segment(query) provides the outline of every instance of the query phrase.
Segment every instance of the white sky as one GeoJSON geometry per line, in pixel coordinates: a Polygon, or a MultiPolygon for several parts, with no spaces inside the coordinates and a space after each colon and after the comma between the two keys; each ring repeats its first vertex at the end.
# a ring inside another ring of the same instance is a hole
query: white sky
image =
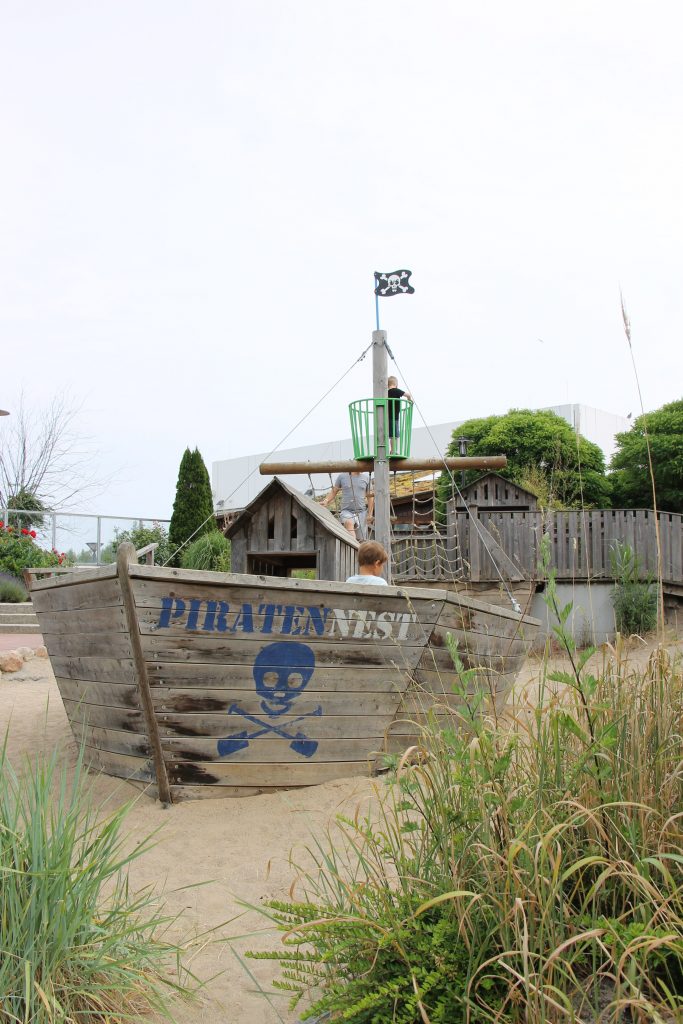
{"type": "MultiPolygon", "coordinates": [[[[102,513],[169,516],[182,450],[198,445],[207,463],[272,448],[363,351],[374,327],[373,270],[412,269],[415,296],[381,301],[382,322],[403,375],[429,424],[574,401],[623,415],[639,411],[634,375],[620,319],[619,288],[625,293],[646,409],[682,397],[682,10],[678,2],[489,2],[273,0],[0,1],[0,406],[12,410],[22,387],[30,405],[38,407],[63,388],[82,406],[78,427],[93,439],[103,473],[115,479],[89,507],[102,513]]],[[[371,394],[371,365],[367,358],[285,444],[286,448],[348,435],[347,402],[371,394]]]]}

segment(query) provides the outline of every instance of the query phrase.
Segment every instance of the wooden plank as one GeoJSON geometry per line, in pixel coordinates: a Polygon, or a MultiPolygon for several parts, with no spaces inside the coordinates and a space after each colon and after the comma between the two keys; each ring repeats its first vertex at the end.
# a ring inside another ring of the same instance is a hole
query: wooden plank
{"type": "Polygon", "coordinates": [[[32,601],[36,612],[51,612],[115,606],[122,606],[122,600],[118,579],[107,579],[90,582],[84,581],[78,586],[39,590],[32,594],[32,601]]]}
{"type": "MultiPolygon", "coordinates": [[[[661,566],[662,578],[665,580],[672,580],[673,576],[671,534],[669,515],[666,513],[659,513],[659,520],[660,541],[661,549],[661,566]]],[[[658,566],[653,569],[653,575],[658,575],[658,566]]]]}
{"type": "Polygon", "coordinates": [[[52,667],[56,676],[98,682],[135,684],[135,673],[132,659],[101,658],[96,656],[80,657],[66,657],[56,656],[51,658],[52,667]]]}
{"type": "Polygon", "coordinates": [[[274,496],[273,500],[275,516],[275,527],[274,546],[276,551],[290,551],[292,546],[291,539],[291,521],[292,499],[288,493],[280,493],[274,496]]]}
{"type": "Polygon", "coordinates": [[[670,515],[671,525],[671,574],[668,580],[673,583],[683,583],[683,519],[679,516],[670,515]]]}
{"type": "MultiPolygon", "coordinates": [[[[149,664],[150,682],[153,695],[162,686],[182,687],[190,689],[203,689],[254,692],[253,666],[250,661],[242,665],[202,664],[181,661],[149,664]]],[[[404,669],[398,662],[366,667],[360,673],[356,666],[321,665],[318,661],[305,692],[336,692],[343,690],[348,692],[365,693],[399,692],[404,688],[414,665],[404,669]]]]}
{"type": "Polygon", "coordinates": [[[132,649],[128,635],[123,633],[101,634],[93,635],[89,633],[51,634],[44,632],[43,637],[51,659],[59,657],[65,658],[94,657],[132,659],[132,649]]]}
{"type": "Polygon", "coordinates": [[[113,752],[99,750],[94,747],[84,747],[84,754],[86,762],[91,769],[104,772],[105,774],[133,781],[137,781],[152,784],[154,788],[149,790],[150,794],[156,794],[156,783],[152,759],[113,752]]]}
{"type": "MultiPolygon", "coordinates": [[[[151,668],[154,661],[182,661],[203,664],[219,663],[251,665],[259,648],[257,643],[230,642],[194,636],[178,637],[143,636],[143,649],[151,668]]],[[[365,643],[342,642],[335,644],[315,643],[315,656],[316,666],[330,665],[343,666],[352,670],[354,666],[378,665],[390,667],[395,664],[408,669],[418,661],[423,645],[418,643],[384,644],[370,641],[365,643]]]]}
{"type": "Polygon", "coordinates": [[[587,564],[587,575],[591,580],[600,574],[602,562],[601,552],[602,544],[602,523],[600,510],[590,510],[588,513],[588,541],[587,564]]]}
{"type": "Polygon", "coordinates": [[[152,749],[146,733],[137,735],[126,731],[95,727],[81,722],[72,720],[71,725],[75,738],[79,743],[84,743],[88,748],[145,758],[152,757],[152,749]]]}
{"type": "Polygon", "coordinates": [[[42,634],[77,633],[86,633],[90,634],[127,632],[127,624],[124,610],[122,606],[113,606],[103,608],[93,607],[74,610],[50,611],[38,611],[37,616],[42,634]]]}
{"type": "MultiPolygon", "coordinates": [[[[259,736],[251,740],[234,735],[218,738],[164,736],[162,743],[167,764],[175,760],[197,762],[207,765],[210,771],[213,765],[259,764],[264,765],[274,763],[281,765],[291,761],[292,766],[305,763],[318,764],[343,761],[360,761],[364,763],[389,747],[383,733],[371,737],[355,738],[340,737],[315,739],[311,738],[305,727],[300,730],[294,729],[291,741],[286,738],[274,736],[259,736]],[[311,756],[296,754],[291,748],[291,742],[304,745],[313,752],[311,756]],[[221,755],[219,745],[223,742],[233,746],[229,754],[221,755]]],[[[122,732],[100,737],[101,741],[107,744],[104,749],[115,750],[121,745],[120,753],[133,753],[125,748],[127,736],[132,748],[139,742],[122,732]]],[[[241,731],[258,732],[257,726],[253,725],[241,731]]]]}
{"type": "MultiPolygon", "coordinates": [[[[339,762],[273,763],[243,763],[219,762],[201,763],[174,759],[168,761],[168,770],[172,785],[190,784],[195,785],[200,782],[207,786],[234,786],[281,787],[304,785],[316,785],[332,780],[362,775],[367,776],[374,774],[374,758],[364,760],[339,762]]],[[[108,758],[116,758],[118,766],[123,767],[120,760],[124,755],[107,754],[108,758]]]]}
{"type": "MultiPolygon", "coordinates": [[[[279,728],[296,731],[301,728],[310,739],[363,738],[382,736],[389,730],[403,734],[409,732],[412,726],[401,717],[397,722],[393,716],[402,714],[399,700],[394,700],[393,705],[386,713],[373,715],[353,714],[352,702],[348,701],[345,715],[328,714],[327,703],[323,716],[313,715],[301,724],[299,714],[284,715],[272,721],[279,728]]],[[[169,738],[193,737],[207,740],[229,737],[245,730],[245,720],[234,714],[203,714],[157,715],[162,742],[169,738]]],[[[103,718],[101,728],[120,728],[133,723],[126,716],[135,712],[118,712],[119,717],[110,721],[103,718]]],[[[100,726],[99,719],[88,716],[84,720],[92,726],[100,726]]],[[[263,711],[256,706],[253,710],[254,717],[263,717],[263,711]]],[[[296,711],[305,714],[297,704],[296,711]]]]}
{"type": "Polygon", "coordinates": [[[247,543],[244,534],[240,533],[233,538],[231,542],[231,567],[232,573],[245,573],[247,568],[247,543]]]}
{"type": "MultiPolygon", "coordinates": [[[[131,733],[146,734],[146,728],[143,714],[139,709],[106,706],[65,699],[63,703],[70,722],[105,729],[121,730],[131,733]]],[[[184,716],[190,719],[196,716],[184,716]]]]}
{"type": "MultiPolygon", "coordinates": [[[[358,671],[357,665],[340,666],[333,663],[326,665],[323,658],[317,657],[315,667],[306,691],[377,693],[400,692],[418,663],[419,650],[409,666],[404,665],[395,652],[393,662],[378,657],[373,670],[362,666],[362,671],[358,671]]],[[[161,686],[171,686],[192,689],[243,690],[249,692],[254,692],[253,656],[242,666],[228,668],[211,662],[205,665],[197,662],[165,662],[157,666],[150,664],[150,681],[154,692],[161,686]]],[[[286,666],[290,671],[293,666],[286,666]]]]}
{"type": "MultiPolygon", "coordinates": [[[[237,693],[231,690],[203,689],[181,687],[153,687],[153,698],[160,731],[168,724],[169,728],[179,715],[200,716],[217,714],[225,716],[233,703],[237,702],[246,713],[263,716],[262,702],[254,692],[237,693]]],[[[391,716],[400,705],[403,691],[365,693],[357,691],[348,691],[344,688],[336,691],[310,691],[297,698],[296,707],[297,714],[310,714],[323,704],[325,713],[330,716],[373,715],[391,716]]]]}
{"type": "Polygon", "coordinates": [[[108,706],[116,708],[122,708],[139,709],[139,700],[136,686],[129,686],[121,684],[82,680],[78,680],[57,676],[56,681],[63,701],[82,702],[88,704],[108,706]]]}
{"type": "Polygon", "coordinates": [[[114,578],[116,577],[116,566],[112,564],[95,569],[77,570],[58,576],[31,580],[31,593],[54,589],[62,589],[76,585],[79,586],[86,583],[114,578]]]}
{"type": "Polygon", "coordinates": [[[117,553],[117,571],[124,603],[125,613],[135,666],[136,682],[139,695],[140,705],[145,717],[147,732],[155,769],[155,773],[159,798],[164,803],[170,803],[169,781],[166,772],[158,729],[155,718],[146,663],[140,639],[133,591],[129,574],[129,563],[136,561],[135,547],[127,541],[119,546],[117,553]]]}

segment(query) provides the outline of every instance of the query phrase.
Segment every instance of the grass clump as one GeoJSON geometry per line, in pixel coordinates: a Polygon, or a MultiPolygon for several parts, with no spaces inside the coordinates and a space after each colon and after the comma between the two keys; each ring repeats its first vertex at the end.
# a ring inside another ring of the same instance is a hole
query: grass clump
{"type": "Polygon", "coordinates": [[[203,534],[185,548],[181,556],[181,564],[183,568],[198,570],[208,570],[229,572],[231,565],[231,542],[218,530],[212,530],[211,532],[203,534]]]}
{"type": "Polygon", "coordinates": [[[84,774],[80,757],[72,784],[68,785],[64,768],[57,768],[56,756],[19,774],[13,770],[4,750],[0,752],[0,1020],[3,1024],[114,1024],[137,1020],[152,1007],[166,1015],[168,994],[185,990],[182,983],[170,980],[169,969],[180,971],[180,949],[162,938],[170,919],[163,917],[152,890],[131,893],[127,879],[127,866],[150,848],[150,838],[141,843],[130,853],[125,851],[121,830],[129,804],[102,821],[84,792],[84,774]]]}
{"type": "Polygon", "coordinates": [[[628,635],[636,634],[642,635],[655,629],[657,622],[657,588],[651,578],[643,578],[638,557],[628,544],[616,542],[610,554],[612,574],[616,580],[612,595],[617,630],[628,635]]]}
{"type": "Polygon", "coordinates": [[[589,1022],[656,1021],[662,1024],[683,1019],[683,674],[660,648],[643,671],[631,670],[620,640],[604,653],[599,673],[589,669],[595,650],[578,651],[565,627],[572,606],[560,607],[552,578],[548,585],[548,600],[557,617],[556,634],[564,650],[567,671],[543,672],[538,701],[503,721],[487,716],[484,695],[466,696],[476,690],[475,672],[465,670],[453,647],[461,713],[452,712],[452,728],[428,722],[416,755],[402,760],[372,815],[338,819],[325,836],[310,846],[310,864],[299,869],[299,900],[271,901],[265,909],[281,933],[281,948],[249,955],[278,962],[277,988],[290,992],[294,1005],[306,995],[311,1017],[350,1024],[413,1024],[589,1022]]]}

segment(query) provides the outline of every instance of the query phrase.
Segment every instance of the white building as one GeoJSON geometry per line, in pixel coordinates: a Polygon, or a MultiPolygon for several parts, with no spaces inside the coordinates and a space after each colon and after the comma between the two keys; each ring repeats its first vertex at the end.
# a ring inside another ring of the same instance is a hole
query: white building
{"type": "MultiPolygon", "coordinates": [[[[222,510],[244,508],[272,478],[259,475],[258,467],[270,453],[259,453],[212,463],[212,485],[216,507],[222,510]]],[[[614,450],[616,433],[629,430],[630,424],[626,418],[579,404],[566,404],[549,409],[562,417],[580,434],[600,447],[608,462],[614,450]]],[[[287,462],[298,461],[331,461],[353,459],[353,442],[350,438],[283,450],[270,455],[269,461],[287,462]]],[[[463,421],[456,421],[427,427],[414,427],[412,431],[411,458],[433,458],[443,456],[452,438],[453,433],[463,421]]],[[[316,493],[328,490],[331,486],[330,475],[314,474],[310,477],[301,475],[281,476],[285,482],[303,492],[313,488],[316,493]]]]}

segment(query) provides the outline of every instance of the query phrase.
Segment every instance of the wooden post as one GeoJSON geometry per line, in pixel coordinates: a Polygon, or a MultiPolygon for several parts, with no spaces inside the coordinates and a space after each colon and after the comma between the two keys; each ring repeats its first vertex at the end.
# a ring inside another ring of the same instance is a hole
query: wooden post
{"type": "Polygon", "coordinates": [[[140,630],[129,573],[129,562],[137,563],[137,553],[132,543],[124,542],[119,546],[117,554],[117,572],[122,595],[133,655],[136,681],[142,709],[152,750],[157,784],[158,798],[164,805],[170,805],[172,801],[157,721],[154,711],[146,665],[140,637],[140,630]]]}
{"type": "Polygon", "coordinates": [[[468,510],[469,512],[469,546],[470,580],[473,582],[479,582],[481,578],[481,543],[478,528],[478,507],[475,505],[470,505],[468,510]]]}
{"type": "MultiPolygon", "coordinates": [[[[376,456],[374,464],[375,538],[385,549],[389,557],[384,569],[383,574],[387,582],[391,582],[391,542],[389,477],[388,440],[385,433],[385,423],[384,406],[374,408],[374,421],[376,456]]],[[[386,331],[377,330],[372,332],[373,346],[373,398],[387,399],[387,362],[386,331]]]]}

